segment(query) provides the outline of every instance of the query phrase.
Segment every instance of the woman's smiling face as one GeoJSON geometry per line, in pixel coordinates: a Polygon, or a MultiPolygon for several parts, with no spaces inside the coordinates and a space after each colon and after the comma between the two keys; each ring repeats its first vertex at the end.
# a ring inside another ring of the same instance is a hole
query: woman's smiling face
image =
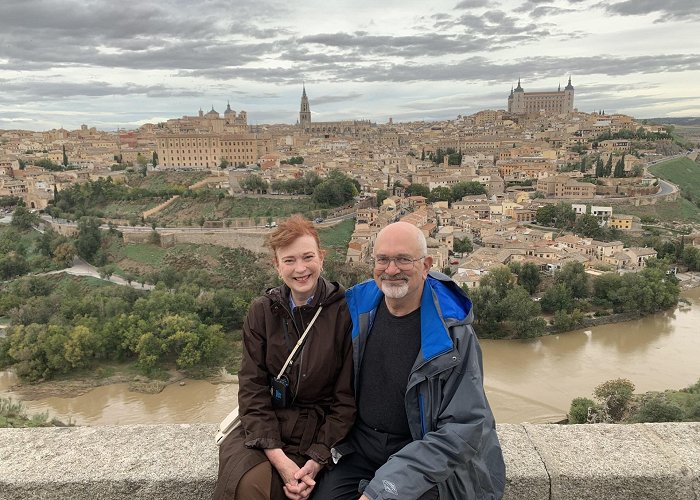
{"type": "Polygon", "coordinates": [[[303,305],[314,293],[323,265],[323,257],[314,238],[310,235],[303,235],[294,240],[290,245],[280,248],[276,251],[275,266],[284,283],[291,289],[292,296],[296,305],[303,305]]]}

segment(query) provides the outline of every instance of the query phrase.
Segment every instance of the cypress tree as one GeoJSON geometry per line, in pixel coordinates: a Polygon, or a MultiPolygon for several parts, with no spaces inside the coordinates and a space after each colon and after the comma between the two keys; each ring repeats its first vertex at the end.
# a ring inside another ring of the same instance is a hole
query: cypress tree
{"type": "Polygon", "coordinates": [[[605,166],[604,169],[603,173],[605,177],[610,177],[610,176],[612,172],[613,164],[612,157],[612,153],[611,153],[605,166]]]}

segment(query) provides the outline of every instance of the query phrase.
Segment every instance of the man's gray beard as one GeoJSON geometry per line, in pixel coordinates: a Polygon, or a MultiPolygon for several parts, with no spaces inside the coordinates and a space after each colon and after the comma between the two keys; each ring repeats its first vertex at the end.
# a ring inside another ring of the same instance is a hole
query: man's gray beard
{"type": "Polygon", "coordinates": [[[406,296],[409,290],[409,286],[407,282],[403,281],[401,285],[397,286],[393,284],[386,282],[382,282],[382,291],[386,297],[393,299],[400,299],[406,296]]]}

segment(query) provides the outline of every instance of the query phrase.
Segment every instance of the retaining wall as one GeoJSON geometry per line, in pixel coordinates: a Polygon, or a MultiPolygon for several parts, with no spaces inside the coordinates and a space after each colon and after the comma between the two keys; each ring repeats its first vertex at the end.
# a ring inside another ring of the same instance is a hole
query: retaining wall
{"type": "MultiPolygon", "coordinates": [[[[210,424],[182,424],[22,429],[0,429],[0,500],[44,499],[101,500],[133,499],[156,500],[197,500],[210,498],[217,474],[217,449],[213,441],[215,426],[210,424]]],[[[609,425],[499,425],[498,430],[507,466],[506,500],[696,500],[700,499],[700,423],[666,423],[661,424],[609,425]]]]}

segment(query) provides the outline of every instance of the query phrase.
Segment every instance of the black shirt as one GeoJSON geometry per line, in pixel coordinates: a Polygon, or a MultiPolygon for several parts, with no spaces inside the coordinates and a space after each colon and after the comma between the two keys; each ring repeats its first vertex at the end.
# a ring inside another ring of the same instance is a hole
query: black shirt
{"type": "Polygon", "coordinates": [[[382,432],[405,436],[410,436],[405,407],[405,394],[409,375],[420,350],[420,308],[404,316],[398,317],[391,314],[382,299],[378,308],[374,323],[366,343],[359,375],[358,413],[361,420],[366,425],[382,432]]]}

